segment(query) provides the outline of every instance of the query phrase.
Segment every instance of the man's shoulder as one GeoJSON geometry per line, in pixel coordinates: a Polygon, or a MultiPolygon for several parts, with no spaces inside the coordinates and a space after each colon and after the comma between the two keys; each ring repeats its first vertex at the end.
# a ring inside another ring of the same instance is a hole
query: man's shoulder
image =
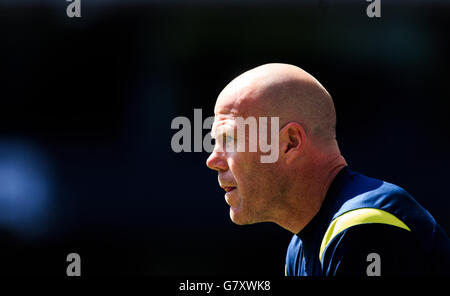
{"type": "MultiPolygon", "coordinates": [[[[323,264],[324,255],[338,254],[335,249],[338,248],[344,257],[353,257],[346,252],[358,248],[362,248],[362,242],[367,242],[367,249],[376,242],[380,244],[380,248],[384,248],[384,252],[403,250],[404,255],[406,249],[421,255],[425,251],[434,248],[433,237],[442,237],[442,245],[449,245],[442,233],[437,234],[436,230],[439,226],[429,212],[424,208],[404,189],[397,185],[352,172],[350,176],[342,186],[341,194],[322,240],[319,256],[323,264]],[[395,241],[399,245],[409,242],[408,248],[396,248],[395,241]]],[[[439,253],[449,252],[445,251],[439,253]]]]}
{"type": "Polygon", "coordinates": [[[418,203],[409,192],[400,186],[392,183],[360,174],[352,171],[347,181],[343,186],[339,200],[335,208],[332,218],[334,220],[339,217],[350,211],[367,208],[374,209],[389,213],[402,221],[407,221],[414,224],[419,223],[426,223],[435,224],[434,219],[429,212],[418,203]]]}
{"type": "Polygon", "coordinates": [[[341,186],[341,190],[333,210],[329,217],[331,217],[321,244],[321,254],[332,239],[336,237],[338,233],[356,226],[362,226],[370,224],[382,224],[397,227],[425,240],[431,239],[437,224],[435,220],[429,212],[423,207],[402,187],[392,183],[373,178],[348,170],[347,176],[341,186]]]}

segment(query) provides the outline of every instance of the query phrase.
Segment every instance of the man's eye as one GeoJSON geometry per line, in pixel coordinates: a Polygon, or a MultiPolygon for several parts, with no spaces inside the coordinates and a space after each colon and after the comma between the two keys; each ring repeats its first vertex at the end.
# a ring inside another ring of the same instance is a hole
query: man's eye
{"type": "Polygon", "coordinates": [[[230,136],[224,136],[223,138],[223,142],[227,144],[230,143],[232,143],[234,140],[234,138],[230,136]]]}

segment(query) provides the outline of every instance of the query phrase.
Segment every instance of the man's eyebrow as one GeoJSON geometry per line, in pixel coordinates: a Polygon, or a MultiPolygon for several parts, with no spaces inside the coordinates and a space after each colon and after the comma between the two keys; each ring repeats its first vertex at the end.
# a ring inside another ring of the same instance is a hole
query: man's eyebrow
{"type": "Polygon", "coordinates": [[[232,127],[228,125],[221,125],[217,127],[213,126],[212,130],[211,131],[211,136],[213,139],[217,139],[220,136],[224,134],[234,133],[234,127],[232,127]]]}

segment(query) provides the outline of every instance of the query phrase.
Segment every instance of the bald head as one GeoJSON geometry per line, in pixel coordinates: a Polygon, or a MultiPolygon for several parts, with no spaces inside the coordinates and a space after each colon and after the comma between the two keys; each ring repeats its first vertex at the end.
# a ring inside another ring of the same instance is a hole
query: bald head
{"type": "Polygon", "coordinates": [[[233,115],[238,113],[242,116],[257,116],[280,117],[280,127],[290,122],[299,122],[303,127],[310,140],[322,143],[335,139],[335,130],[336,116],[333,102],[328,92],[313,76],[296,66],[286,64],[272,63],[260,66],[243,73],[228,84],[220,94],[216,104],[215,113],[222,112],[228,112],[233,115]]]}
{"type": "Polygon", "coordinates": [[[217,171],[220,185],[227,192],[225,198],[230,207],[230,217],[236,224],[247,224],[268,221],[274,222],[294,233],[298,233],[318,211],[331,181],[337,173],[346,163],[340,153],[335,137],[335,110],[331,97],[322,85],[312,76],[298,67],[285,64],[266,64],[243,73],[228,84],[220,94],[216,102],[214,123],[211,134],[216,138],[216,146],[207,161],[208,167],[217,171]],[[268,151],[264,144],[265,131],[273,149],[275,157],[266,163],[261,156],[268,151]],[[239,127],[243,130],[242,118],[249,119],[249,134],[239,135],[239,127]],[[256,141],[256,136],[248,135],[258,130],[260,149],[252,151],[250,143],[256,141]],[[239,144],[243,139],[250,148],[241,152],[231,148],[239,144]],[[271,118],[270,124],[262,123],[261,119],[271,118]],[[256,117],[260,120],[257,127],[251,127],[256,125],[256,117]],[[232,136],[237,129],[237,137],[232,136]]]}

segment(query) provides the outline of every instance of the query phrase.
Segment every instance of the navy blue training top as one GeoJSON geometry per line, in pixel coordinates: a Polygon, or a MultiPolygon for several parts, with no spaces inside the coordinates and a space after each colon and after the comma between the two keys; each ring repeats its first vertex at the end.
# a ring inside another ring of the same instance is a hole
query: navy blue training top
{"type": "Polygon", "coordinates": [[[293,235],[287,251],[285,274],[289,276],[320,276],[353,275],[359,276],[374,275],[450,275],[450,243],[446,233],[430,214],[402,188],[393,184],[359,174],[345,167],[337,175],[331,184],[320,210],[308,224],[297,234],[293,235]]]}

